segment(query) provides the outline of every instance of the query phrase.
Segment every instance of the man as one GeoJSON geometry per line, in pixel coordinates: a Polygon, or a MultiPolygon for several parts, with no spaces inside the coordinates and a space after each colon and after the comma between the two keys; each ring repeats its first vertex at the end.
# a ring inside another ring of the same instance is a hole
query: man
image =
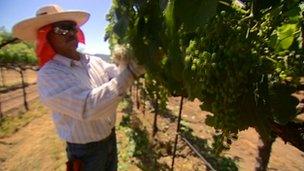
{"type": "Polygon", "coordinates": [[[115,123],[117,105],[122,98],[125,92],[131,85],[134,79],[145,72],[143,68],[132,61],[130,62],[126,61],[123,55],[128,53],[122,53],[120,48],[118,62],[123,63],[120,70],[114,65],[105,62],[97,57],[82,54],[76,51],[79,41],[84,42],[84,37],[79,27],[85,23],[89,18],[89,13],[82,11],[63,11],[58,5],[49,5],[39,9],[34,17],[17,23],[13,28],[13,36],[29,42],[36,42],[36,52],[39,59],[40,69],[38,73],[38,87],[41,101],[53,111],[53,119],[58,133],[61,138],[67,142],[67,148],[66,148],[68,159],[67,166],[68,170],[86,170],[90,171],[99,170],[117,170],[117,155],[115,131],[114,129],[115,123]]]}

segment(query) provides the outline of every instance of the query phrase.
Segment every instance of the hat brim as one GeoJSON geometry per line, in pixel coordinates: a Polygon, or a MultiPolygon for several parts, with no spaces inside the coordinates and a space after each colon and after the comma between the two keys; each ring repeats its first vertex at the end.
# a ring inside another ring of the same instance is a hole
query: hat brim
{"type": "Polygon", "coordinates": [[[34,42],[36,39],[38,29],[49,24],[54,23],[60,21],[72,21],[76,22],[77,25],[80,26],[87,22],[90,16],[90,14],[84,11],[67,11],[58,13],[39,16],[24,20],[20,22],[15,25],[14,26],[12,30],[13,34],[13,36],[22,40],[30,42],[34,42]]]}

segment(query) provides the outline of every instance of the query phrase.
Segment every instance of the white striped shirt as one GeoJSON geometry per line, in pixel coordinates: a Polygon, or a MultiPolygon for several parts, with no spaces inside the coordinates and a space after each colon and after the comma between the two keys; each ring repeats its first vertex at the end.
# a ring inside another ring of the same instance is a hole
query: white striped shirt
{"type": "Polygon", "coordinates": [[[80,60],[76,61],[57,54],[54,59],[45,64],[38,72],[38,88],[40,96],[42,102],[52,110],[54,122],[59,136],[66,141],[72,143],[78,143],[82,144],[90,142],[98,141],[107,137],[111,133],[111,129],[115,126],[116,114],[116,109],[119,102],[122,98],[124,93],[131,85],[133,81],[133,77],[129,70],[126,69],[119,73],[117,67],[113,64],[107,63],[98,57],[86,55],[82,55],[80,60]]]}

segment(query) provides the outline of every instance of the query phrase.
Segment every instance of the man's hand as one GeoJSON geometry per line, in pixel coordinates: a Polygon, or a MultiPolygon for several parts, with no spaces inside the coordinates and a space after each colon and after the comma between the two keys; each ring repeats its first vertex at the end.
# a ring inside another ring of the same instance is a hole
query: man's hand
{"type": "Polygon", "coordinates": [[[118,45],[120,44],[116,45],[115,44],[114,49],[112,55],[112,59],[115,64],[120,68],[123,70],[124,69],[125,69],[130,61],[131,57],[131,53],[129,49],[128,51],[128,48],[123,45],[118,45]]]}
{"type": "Polygon", "coordinates": [[[132,51],[126,46],[128,45],[122,45],[116,44],[118,45],[115,45],[112,55],[112,59],[115,64],[118,65],[119,70],[121,71],[127,68],[132,74],[133,75],[135,79],[142,75],[146,72],[144,67],[138,64],[134,59],[132,51]]]}

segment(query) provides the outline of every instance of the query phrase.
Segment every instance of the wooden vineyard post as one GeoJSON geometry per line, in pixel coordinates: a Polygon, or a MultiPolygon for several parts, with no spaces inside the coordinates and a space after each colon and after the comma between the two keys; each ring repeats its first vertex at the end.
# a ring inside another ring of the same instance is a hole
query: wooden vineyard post
{"type": "Polygon", "coordinates": [[[142,110],[143,115],[145,115],[146,105],[146,100],[144,96],[143,98],[143,102],[142,107],[143,105],[142,110]]]}
{"type": "Polygon", "coordinates": [[[141,84],[142,88],[140,92],[140,96],[142,108],[142,112],[144,116],[145,115],[146,105],[146,95],[147,95],[145,91],[146,91],[145,88],[146,88],[145,83],[145,81],[143,81],[142,86],[141,84]]]}
{"type": "MultiPolygon", "coordinates": [[[[301,25],[302,39],[302,48],[304,48],[304,21],[302,18],[301,25]]],[[[304,12],[302,12],[302,17],[304,14],[304,12]]]]}
{"type": "Polygon", "coordinates": [[[0,124],[1,126],[1,121],[3,117],[2,109],[1,96],[0,97],[0,124]]]}
{"type": "Polygon", "coordinates": [[[139,87],[137,83],[136,88],[136,95],[135,93],[136,97],[136,106],[138,110],[140,108],[139,95],[139,87]]]}
{"type": "Polygon", "coordinates": [[[133,85],[131,85],[129,90],[130,94],[131,97],[132,95],[132,89],[133,85]]]}
{"type": "Polygon", "coordinates": [[[2,67],[0,67],[1,83],[1,86],[5,87],[5,83],[4,72],[4,68],[2,67]]]}
{"type": "Polygon", "coordinates": [[[159,111],[158,100],[158,96],[157,96],[154,102],[154,109],[155,115],[154,116],[153,131],[153,132],[152,136],[153,134],[153,138],[156,134],[158,130],[157,123],[157,118],[159,111]]]}
{"type": "Polygon", "coordinates": [[[27,104],[27,99],[26,88],[25,90],[26,87],[24,79],[24,75],[23,70],[21,67],[19,71],[21,77],[22,83],[23,96],[24,106],[27,111],[29,110],[28,103],[27,104]]]}
{"type": "Polygon", "coordinates": [[[184,97],[182,95],[181,97],[179,111],[178,119],[177,123],[177,127],[175,139],[174,146],[172,161],[171,170],[173,171],[174,169],[174,164],[176,153],[178,138],[178,137],[180,130],[181,124],[181,120],[183,105],[183,101],[184,97]]]}

